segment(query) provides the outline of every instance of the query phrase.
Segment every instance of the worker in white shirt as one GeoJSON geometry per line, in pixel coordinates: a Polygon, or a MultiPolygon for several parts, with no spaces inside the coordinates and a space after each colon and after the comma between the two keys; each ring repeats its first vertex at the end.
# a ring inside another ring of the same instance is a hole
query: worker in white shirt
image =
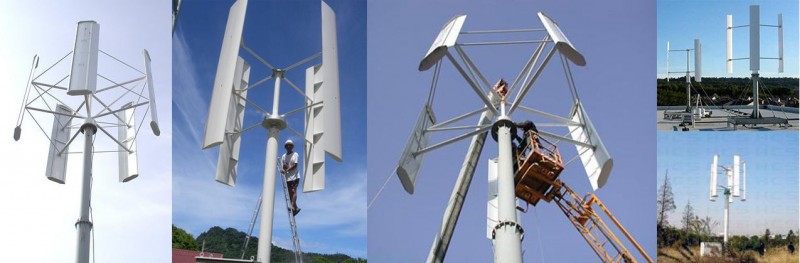
{"type": "Polygon", "coordinates": [[[281,156],[281,172],[285,174],[286,179],[292,205],[289,209],[293,212],[294,215],[297,215],[301,210],[297,205],[296,201],[297,197],[297,188],[299,184],[300,178],[299,170],[297,166],[298,162],[299,154],[293,151],[294,144],[293,144],[292,140],[287,140],[284,146],[287,152],[281,156]]]}

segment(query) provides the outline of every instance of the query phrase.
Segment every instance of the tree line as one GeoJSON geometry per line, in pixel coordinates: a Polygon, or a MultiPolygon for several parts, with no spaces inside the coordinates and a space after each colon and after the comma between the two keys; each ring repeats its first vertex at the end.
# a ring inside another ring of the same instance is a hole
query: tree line
{"type": "MultiPolygon", "coordinates": [[[[184,230],[173,225],[172,228],[172,248],[199,251],[200,251],[204,243],[205,252],[220,253],[226,258],[239,259],[242,255],[242,247],[247,235],[246,233],[232,228],[228,228],[224,229],[218,226],[211,227],[208,231],[202,233],[196,238],[184,230]]],[[[303,262],[310,262],[335,263],[366,263],[368,260],[361,258],[353,258],[344,254],[333,254],[303,253],[303,262]]],[[[282,248],[272,245],[271,254],[271,262],[294,262],[294,251],[282,248]]],[[[258,237],[251,237],[249,244],[245,252],[244,260],[256,256],[257,252],[258,237]]]]}
{"type": "MultiPolygon", "coordinates": [[[[699,93],[703,104],[708,105],[742,105],[751,103],[753,99],[747,100],[747,98],[752,96],[752,80],[749,78],[710,78],[703,78],[701,83],[692,82],[693,89],[692,92],[693,103],[699,93]]],[[[777,105],[794,107],[798,107],[798,78],[761,78],[763,84],[759,94],[763,104],[777,105]]],[[[686,104],[686,94],[685,77],[671,78],[669,82],[664,79],[657,79],[657,106],[682,106],[686,104]]]]}
{"type": "MultiPolygon", "coordinates": [[[[679,226],[673,226],[668,221],[668,215],[677,208],[675,204],[668,172],[658,189],[657,206],[657,248],[668,247],[681,247],[686,248],[694,246],[699,246],[701,242],[716,242],[723,243],[723,237],[713,233],[715,228],[719,227],[720,223],[707,216],[697,215],[689,200],[683,208],[679,226]]],[[[791,229],[786,235],[773,233],[767,228],[763,235],[741,236],[729,236],[729,248],[735,252],[756,251],[763,254],[763,248],[787,248],[791,243],[792,247],[798,246],[798,235],[791,229]]]]}

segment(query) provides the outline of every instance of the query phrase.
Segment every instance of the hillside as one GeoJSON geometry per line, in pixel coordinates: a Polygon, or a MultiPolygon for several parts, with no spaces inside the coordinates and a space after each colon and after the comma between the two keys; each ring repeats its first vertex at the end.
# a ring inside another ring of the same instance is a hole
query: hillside
{"type": "MultiPolygon", "coordinates": [[[[173,248],[195,250],[199,250],[205,240],[205,252],[222,253],[225,258],[232,258],[239,259],[242,253],[241,249],[247,234],[232,228],[222,229],[221,227],[215,226],[202,233],[196,238],[192,238],[190,234],[186,233],[183,229],[173,226],[173,248]]],[[[347,255],[341,254],[302,253],[304,262],[341,263],[358,263],[367,262],[367,259],[357,258],[353,258],[347,255]]],[[[294,254],[292,250],[279,247],[273,245],[271,252],[271,262],[294,262],[294,254]]],[[[256,255],[258,238],[252,236],[244,257],[246,259],[256,255]]]]}

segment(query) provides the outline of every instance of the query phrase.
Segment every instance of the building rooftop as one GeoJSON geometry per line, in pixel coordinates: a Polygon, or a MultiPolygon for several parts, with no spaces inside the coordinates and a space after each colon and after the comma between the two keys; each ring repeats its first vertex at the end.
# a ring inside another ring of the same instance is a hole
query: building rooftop
{"type": "Polygon", "coordinates": [[[204,253],[199,251],[186,250],[173,248],[172,251],[172,263],[195,263],[196,259],[195,258],[200,256],[204,257],[215,258],[222,258],[224,254],[218,253],[207,253],[209,252],[204,253]]]}
{"type": "MultiPolygon", "coordinates": [[[[767,106],[760,110],[762,118],[761,120],[753,120],[748,117],[752,111],[752,107],[745,105],[739,105],[735,106],[703,106],[707,116],[700,119],[695,119],[694,125],[691,124],[687,125],[689,131],[771,131],[798,131],[799,121],[798,108],[794,108],[773,106],[767,106]],[[733,125],[733,123],[738,123],[738,125],[733,125]]],[[[684,121],[681,115],[686,106],[659,106],[657,109],[657,131],[682,131],[685,127],[681,125],[684,121]]]]}

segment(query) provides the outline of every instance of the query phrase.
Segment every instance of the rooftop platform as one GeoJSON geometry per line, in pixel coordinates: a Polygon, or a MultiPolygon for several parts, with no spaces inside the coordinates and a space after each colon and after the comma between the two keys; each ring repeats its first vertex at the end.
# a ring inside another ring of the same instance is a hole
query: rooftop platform
{"type": "Polygon", "coordinates": [[[762,119],[753,119],[749,117],[753,107],[745,105],[738,105],[736,106],[726,106],[723,108],[719,106],[706,106],[702,107],[708,112],[710,111],[710,117],[705,117],[701,119],[695,119],[693,126],[689,121],[688,116],[681,116],[681,112],[685,109],[685,106],[661,106],[657,108],[657,131],[682,131],[686,127],[690,131],[798,131],[800,114],[798,114],[798,108],[794,108],[774,106],[765,106],[760,110],[762,119]]]}

